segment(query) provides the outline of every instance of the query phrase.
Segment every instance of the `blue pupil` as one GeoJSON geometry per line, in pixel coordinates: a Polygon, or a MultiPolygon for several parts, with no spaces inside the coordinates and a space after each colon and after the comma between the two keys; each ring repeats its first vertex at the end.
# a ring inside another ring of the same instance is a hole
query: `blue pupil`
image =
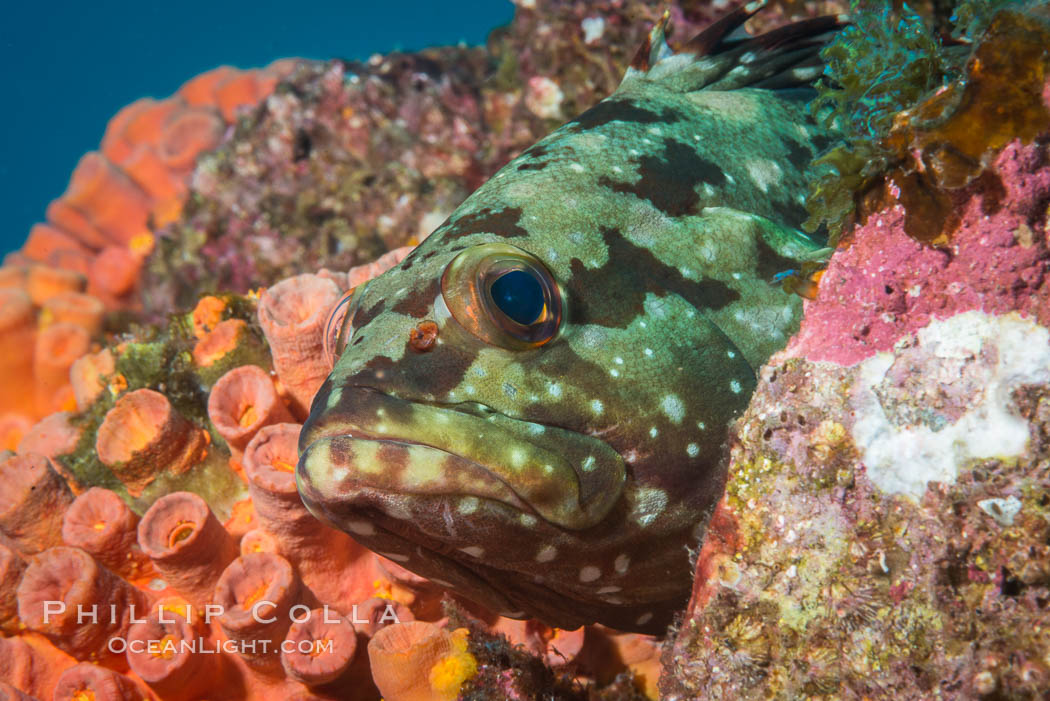
{"type": "Polygon", "coordinates": [[[490,292],[494,303],[507,317],[522,325],[530,325],[538,319],[544,308],[544,293],[541,285],[535,276],[523,270],[512,270],[502,275],[491,284],[490,292]]]}

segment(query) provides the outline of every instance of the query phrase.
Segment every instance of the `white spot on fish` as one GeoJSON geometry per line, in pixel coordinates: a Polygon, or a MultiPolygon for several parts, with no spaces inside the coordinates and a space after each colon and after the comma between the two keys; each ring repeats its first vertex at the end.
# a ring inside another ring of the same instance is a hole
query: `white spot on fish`
{"type": "Polygon", "coordinates": [[[536,526],[538,522],[537,518],[529,514],[520,514],[519,519],[520,523],[527,528],[531,528],[536,526]]]}
{"type": "Polygon", "coordinates": [[[588,472],[593,470],[596,466],[596,462],[594,456],[589,456],[583,460],[581,464],[581,468],[584,472],[588,472]]]}
{"type": "Polygon", "coordinates": [[[699,453],[699,446],[695,443],[691,443],[687,445],[686,450],[687,454],[691,457],[696,457],[699,453]]]}
{"type": "Polygon", "coordinates": [[[730,388],[733,393],[738,394],[740,393],[742,388],[740,382],[734,379],[730,381],[730,388]]]}
{"type": "Polygon", "coordinates": [[[654,426],[655,427],[651,427],[649,433],[650,437],[655,438],[657,437],[659,433],[658,429],[654,426]]]}
{"type": "Polygon", "coordinates": [[[402,563],[406,563],[411,559],[407,556],[399,553],[395,553],[379,552],[380,555],[395,562],[402,563]]]}
{"type": "Polygon", "coordinates": [[[460,551],[472,557],[477,558],[481,558],[484,554],[484,549],[479,546],[469,546],[467,547],[459,548],[460,551]]]}
{"type": "Polygon", "coordinates": [[[610,369],[610,375],[615,378],[620,376],[620,374],[619,370],[615,369],[610,369]]]}
{"type": "Polygon", "coordinates": [[[653,616],[653,612],[647,612],[639,617],[636,621],[636,624],[640,626],[645,624],[652,620],[653,616]]]}
{"type": "Polygon", "coordinates": [[[631,515],[641,527],[646,527],[662,514],[667,505],[668,496],[665,491],[657,488],[644,487],[637,489],[636,500],[631,515]]]}
{"type": "Polygon", "coordinates": [[[668,394],[663,399],[661,403],[661,408],[663,412],[673,423],[678,424],[683,420],[685,413],[685,406],[681,399],[676,395],[672,394],[668,394]]]}
{"type": "Polygon", "coordinates": [[[624,361],[622,357],[618,356],[617,356],[613,358],[614,362],[619,365],[623,365],[624,361]]]}
{"type": "Polygon", "coordinates": [[[561,397],[562,391],[560,384],[553,383],[548,386],[548,391],[550,395],[556,398],[561,397]]]}
{"type": "Polygon", "coordinates": [[[569,168],[575,172],[585,172],[585,167],[578,163],[570,163],[569,168]]]}
{"type": "Polygon", "coordinates": [[[614,568],[616,572],[622,575],[627,573],[631,559],[625,554],[621,554],[614,560],[614,568]]]}
{"type": "Polygon", "coordinates": [[[697,423],[697,428],[701,430],[705,430],[706,428],[706,424],[702,421],[697,423]]]}
{"type": "Polygon", "coordinates": [[[607,594],[616,593],[622,591],[622,588],[618,586],[606,586],[597,590],[596,594],[607,594]]]}
{"type": "Polygon", "coordinates": [[[547,545],[540,550],[535,557],[535,560],[539,562],[549,562],[553,560],[557,557],[557,549],[553,546],[547,545]]]}
{"type": "Polygon", "coordinates": [[[581,582],[591,582],[600,578],[601,572],[599,568],[594,566],[584,566],[579,573],[579,578],[581,582]]]}
{"type": "Polygon", "coordinates": [[[736,353],[732,350],[728,350],[727,352],[727,356],[731,359],[735,358],[736,357],[736,353]]]}
{"type": "Polygon", "coordinates": [[[478,497],[469,496],[460,499],[458,504],[457,509],[460,514],[467,515],[473,514],[477,509],[480,503],[478,497]]]}
{"type": "Polygon", "coordinates": [[[591,407],[595,414],[601,414],[604,409],[603,403],[600,400],[596,399],[591,401],[591,407]]]}

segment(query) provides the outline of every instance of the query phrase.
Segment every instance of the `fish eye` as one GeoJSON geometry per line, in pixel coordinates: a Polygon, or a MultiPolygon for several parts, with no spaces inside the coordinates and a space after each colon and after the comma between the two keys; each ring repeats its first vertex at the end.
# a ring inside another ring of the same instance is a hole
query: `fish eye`
{"type": "Polygon", "coordinates": [[[467,248],[447,266],[442,278],[442,296],[454,318],[469,331],[487,343],[513,349],[537,347],[551,340],[557,333],[561,318],[561,293],[549,271],[536,257],[516,247],[500,243],[493,243],[467,248]]]}
{"type": "Polygon", "coordinates": [[[349,313],[358,287],[347,291],[333,307],[329,315],[325,325],[323,340],[323,346],[325,359],[329,366],[333,367],[344,350],[349,339],[352,314],[349,313]]]}

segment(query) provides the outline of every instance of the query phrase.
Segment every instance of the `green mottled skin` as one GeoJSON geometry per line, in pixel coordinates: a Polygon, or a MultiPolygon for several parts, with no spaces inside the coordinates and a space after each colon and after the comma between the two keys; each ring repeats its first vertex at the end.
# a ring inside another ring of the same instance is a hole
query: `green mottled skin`
{"type": "Polygon", "coordinates": [[[505,615],[535,617],[564,628],[596,621],[627,630],[662,631],[688,596],[692,574],[687,548],[696,548],[711,510],[723,491],[726,425],[744,409],[755,386],[755,372],[786,340],[797,324],[801,301],[769,283],[772,277],[820,248],[798,231],[807,187],[806,166],[827,137],[810,122],[800,93],[743,87],[692,74],[697,57],[679,55],[656,62],[648,73],[632,69],[614,95],[547,137],[502,169],[399,265],[360,289],[353,305],[350,342],[316,399],[301,438],[300,491],[312,511],[380,553],[505,615]],[[557,337],[536,349],[511,350],[485,343],[451,317],[440,288],[443,271],[461,251],[494,241],[509,244],[537,256],[551,272],[563,294],[564,316],[557,337]],[[427,353],[409,347],[409,334],[424,318],[437,322],[437,344],[427,353]]]}

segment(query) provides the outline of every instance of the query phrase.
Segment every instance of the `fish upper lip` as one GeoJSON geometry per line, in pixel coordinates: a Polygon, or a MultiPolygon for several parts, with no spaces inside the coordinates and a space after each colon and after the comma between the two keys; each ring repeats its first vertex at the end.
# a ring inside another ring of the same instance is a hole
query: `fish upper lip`
{"type": "Polygon", "coordinates": [[[429,489],[412,480],[398,485],[394,475],[359,469],[360,459],[341,466],[350,469],[364,487],[405,493],[460,494],[496,499],[524,512],[530,512],[560,527],[577,530],[598,524],[619,500],[626,478],[626,466],[621,456],[600,439],[566,429],[509,417],[479,402],[469,403],[493,413],[484,417],[453,405],[396,397],[366,386],[344,387],[334,403],[310,415],[300,437],[300,472],[311,473],[332,465],[331,450],[336,447],[343,456],[354,448],[370,448],[363,443],[376,443],[393,452],[398,459],[409,463],[412,455],[425,455],[428,462],[441,461],[457,467],[445,470],[429,489]],[[309,465],[312,450],[328,442],[328,465],[309,465]],[[525,433],[538,427],[543,436],[542,444],[525,433]],[[450,425],[446,432],[435,430],[435,424],[450,425]],[[394,428],[384,430],[390,421],[394,428]],[[457,427],[460,440],[455,440],[457,427]]]}

